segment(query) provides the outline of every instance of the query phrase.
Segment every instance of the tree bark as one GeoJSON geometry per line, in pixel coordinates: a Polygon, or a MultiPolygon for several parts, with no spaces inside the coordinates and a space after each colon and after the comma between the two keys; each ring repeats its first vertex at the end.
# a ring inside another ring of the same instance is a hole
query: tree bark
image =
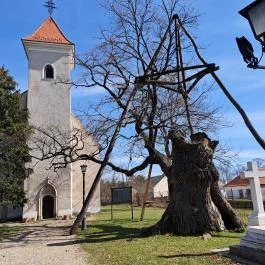
{"type": "Polygon", "coordinates": [[[219,174],[213,164],[212,164],[209,169],[211,173],[213,180],[211,184],[211,196],[214,203],[217,207],[221,215],[225,225],[226,230],[231,230],[242,231],[244,228],[244,224],[238,216],[234,209],[232,207],[229,203],[224,197],[219,188],[218,182],[219,180],[219,174]]]}
{"type": "Polygon", "coordinates": [[[208,233],[214,231],[222,231],[225,229],[222,217],[217,208],[212,201],[211,194],[212,175],[208,168],[212,163],[212,156],[216,143],[208,138],[206,134],[202,133],[195,134],[191,137],[192,141],[188,143],[178,136],[176,132],[172,132],[170,136],[172,143],[172,155],[173,159],[172,164],[171,173],[167,175],[169,187],[169,195],[170,201],[168,206],[160,221],[155,225],[147,230],[145,234],[162,234],[169,233],[177,235],[187,235],[208,233]]]}

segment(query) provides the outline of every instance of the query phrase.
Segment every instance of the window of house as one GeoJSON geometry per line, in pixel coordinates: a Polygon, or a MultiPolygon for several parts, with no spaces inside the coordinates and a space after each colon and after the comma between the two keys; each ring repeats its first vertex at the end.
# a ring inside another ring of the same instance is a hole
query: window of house
{"type": "Polygon", "coordinates": [[[46,65],[45,69],[44,70],[44,78],[49,79],[54,79],[54,68],[50,65],[46,65]]]}
{"type": "Polygon", "coordinates": [[[239,198],[242,199],[244,198],[243,190],[239,190],[239,198]]]}
{"type": "Polygon", "coordinates": [[[246,189],[246,195],[247,199],[251,199],[251,190],[250,189],[246,189]]]}

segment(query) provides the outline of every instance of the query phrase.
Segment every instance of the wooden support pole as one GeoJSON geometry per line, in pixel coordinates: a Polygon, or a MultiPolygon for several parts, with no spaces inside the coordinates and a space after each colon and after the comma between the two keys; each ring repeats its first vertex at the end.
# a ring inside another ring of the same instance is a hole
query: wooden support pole
{"type": "Polygon", "coordinates": [[[131,102],[136,94],[137,90],[137,89],[136,85],[131,92],[126,103],[126,105],[118,121],[115,129],[110,141],[106,152],[104,158],[96,175],[89,192],[87,195],[86,199],[82,208],[70,230],[70,235],[76,234],[78,229],[78,227],[84,217],[90,203],[95,192],[102,175],[104,170],[107,165],[109,160],[115,144],[119,133],[122,127],[124,119],[125,119],[130,107],[131,102]]]}
{"type": "Polygon", "coordinates": [[[113,219],[113,188],[111,188],[111,222],[113,219]]]}
{"type": "Polygon", "coordinates": [[[148,177],[147,179],[145,192],[143,200],[142,208],[141,212],[140,221],[143,221],[145,209],[145,205],[147,200],[148,194],[150,183],[152,171],[153,164],[151,164],[149,168],[148,177]]]}

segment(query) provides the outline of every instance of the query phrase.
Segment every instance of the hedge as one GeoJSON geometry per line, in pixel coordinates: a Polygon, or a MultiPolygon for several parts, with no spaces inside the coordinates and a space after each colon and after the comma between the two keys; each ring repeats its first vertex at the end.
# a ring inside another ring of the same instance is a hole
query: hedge
{"type": "MultiPolygon", "coordinates": [[[[228,200],[232,207],[235,208],[249,209],[253,209],[253,205],[252,200],[239,199],[235,199],[233,200],[228,200]]],[[[265,203],[264,201],[263,203],[265,203]]]]}

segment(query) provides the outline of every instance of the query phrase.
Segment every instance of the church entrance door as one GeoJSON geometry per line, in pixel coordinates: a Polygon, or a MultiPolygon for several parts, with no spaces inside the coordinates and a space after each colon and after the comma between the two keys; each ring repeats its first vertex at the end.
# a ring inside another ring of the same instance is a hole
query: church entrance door
{"type": "Polygon", "coordinates": [[[48,195],[43,198],[42,208],[43,212],[42,213],[43,219],[47,219],[56,217],[54,215],[54,200],[53,196],[48,195]]]}

